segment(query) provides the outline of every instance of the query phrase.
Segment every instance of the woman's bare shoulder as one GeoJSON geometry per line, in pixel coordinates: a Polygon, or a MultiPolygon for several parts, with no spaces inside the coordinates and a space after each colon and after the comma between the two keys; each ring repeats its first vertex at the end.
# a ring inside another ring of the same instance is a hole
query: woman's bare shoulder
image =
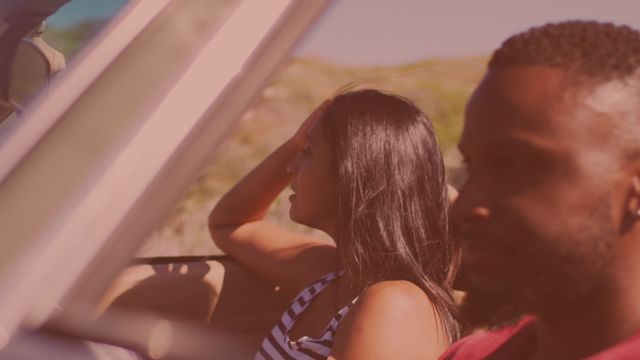
{"type": "Polygon", "coordinates": [[[401,358],[407,357],[436,358],[445,348],[444,334],[440,330],[439,322],[432,303],[422,289],[410,281],[385,281],[374,284],[363,292],[338,329],[335,342],[334,351],[336,358],[344,357],[357,359],[372,356],[376,358],[386,358],[382,354],[387,354],[393,358],[401,354],[401,358]]]}
{"type": "Polygon", "coordinates": [[[428,297],[422,289],[412,282],[404,280],[392,280],[379,282],[371,286],[364,291],[358,300],[364,305],[373,306],[382,306],[386,308],[393,308],[399,311],[406,310],[417,311],[416,307],[421,308],[427,305],[427,309],[431,303],[428,297]]]}

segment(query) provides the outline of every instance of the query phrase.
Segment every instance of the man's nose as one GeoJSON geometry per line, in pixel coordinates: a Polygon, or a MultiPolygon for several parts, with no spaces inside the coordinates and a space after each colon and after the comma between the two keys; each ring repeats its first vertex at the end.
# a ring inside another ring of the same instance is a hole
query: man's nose
{"type": "Polygon", "coordinates": [[[492,215],[492,213],[487,198],[472,187],[465,185],[460,192],[453,204],[451,211],[452,218],[455,223],[462,224],[489,219],[492,215]]]}

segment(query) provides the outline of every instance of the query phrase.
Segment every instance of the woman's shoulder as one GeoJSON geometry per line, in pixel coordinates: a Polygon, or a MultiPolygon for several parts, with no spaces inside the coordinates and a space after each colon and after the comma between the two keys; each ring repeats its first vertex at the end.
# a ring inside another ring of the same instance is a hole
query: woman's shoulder
{"type": "Polygon", "coordinates": [[[389,280],[379,282],[367,288],[359,297],[358,302],[364,306],[385,308],[390,310],[403,311],[420,311],[426,309],[431,310],[431,303],[425,292],[415,284],[409,281],[403,280],[389,280]]]}
{"type": "Polygon", "coordinates": [[[393,354],[403,354],[410,358],[418,356],[425,358],[433,358],[444,350],[442,338],[439,329],[436,312],[428,297],[420,287],[408,281],[399,281],[395,280],[379,282],[369,287],[362,293],[336,333],[336,353],[357,351],[364,358],[369,355],[388,353],[391,358],[393,354]]]}
{"type": "Polygon", "coordinates": [[[380,329],[393,329],[399,326],[410,326],[416,330],[432,331],[438,324],[435,308],[426,293],[418,286],[408,281],[400,280],[379,282],[367,288],[360,296],[350,312],[351,321],[364,325],[378,325],[380,329]]]}

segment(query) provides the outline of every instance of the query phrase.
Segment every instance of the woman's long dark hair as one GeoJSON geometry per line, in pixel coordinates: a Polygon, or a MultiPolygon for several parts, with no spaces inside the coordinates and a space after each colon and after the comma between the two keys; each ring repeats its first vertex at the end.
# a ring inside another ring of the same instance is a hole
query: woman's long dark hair
{"type": "Polygon", "coordinates": [[[327,140],[334,150],[335,165],[337,170],[338,196],[337,248],[340,265],[357,291],[375,283],[386,280],[408,280],[421,288],[433,303],[448,340],[453,341],[460,335],[451,288],[448,282],[456,246],[449,238],[447,189],[444,164],[436,139],[432,123],[423,112],[407,99],[375,90],[358,90],[336,96],[320,120],[327,140]]]}

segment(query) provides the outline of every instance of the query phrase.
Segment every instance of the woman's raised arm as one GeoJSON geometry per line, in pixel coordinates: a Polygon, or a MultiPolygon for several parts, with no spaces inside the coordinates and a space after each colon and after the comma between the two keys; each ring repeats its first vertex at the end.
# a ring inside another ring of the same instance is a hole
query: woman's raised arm
{"type": "Polygon", "coordinates": [[[307,132],[321,114],[326,103],[316,109],[306,120],[294,136],[279,147],[225,194],[210,213],[209,220],[209,229],[215,243],[224,251],[263,277],[290,291],[298,291],[323,274],[335,270],[335,246],[320,239],[286,230],[263,220],[273,201],[292,180],[292,174],[286,168],[300,153],[304,146],[307,132]]]}

